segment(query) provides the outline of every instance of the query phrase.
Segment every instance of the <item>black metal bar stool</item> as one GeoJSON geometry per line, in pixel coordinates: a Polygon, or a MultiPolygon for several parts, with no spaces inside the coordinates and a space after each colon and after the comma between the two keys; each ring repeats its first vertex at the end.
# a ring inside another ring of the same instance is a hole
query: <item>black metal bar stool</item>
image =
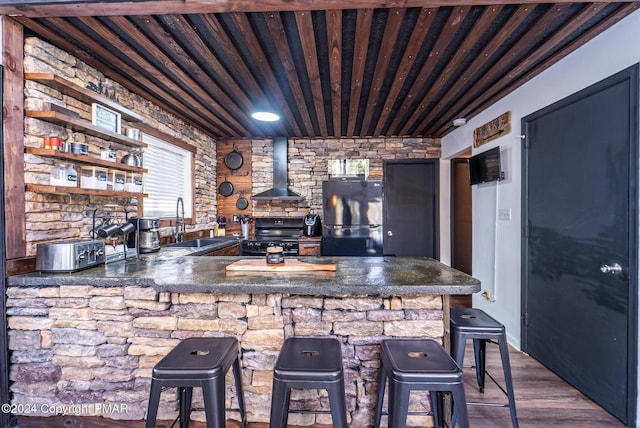
{"type": "Polygon", "coordinates": [[[500,323],[480,309],[474,308],[451,308],[450,313],[451,339],[451,353],[454,359],[462,369],[467,339],[473,339],[474,347],[475,366],[470,366],[475,368],[477,381],[480,393],[484,393],[485,373],[495,383],[508,398],[508,404],[477,402],[469,402],[468,405],[477,405],[501,407],[509,407],[514,428],[519,428],[517,418],[510,363],[505,327],[500,323]],[[486,342],[496,343],[499,347],[506,389],[495,380],[485,369],[486,342]]]}
{"type": "Polygon", "coordinates": [[[166,388],[178,387],[180,406],[178,419],[182,428],[188,428],[190,413],[195,410],[204,410],[206,415],[207,428],[224,428],[226,419],[225,410],[225,375],[232,366],[235,380],[235,384],[241,420],[241,426],[247,427],[244,397],[241,378],[239,349],[237,339],[232,337],[198,338],[186,338],[174,348],[159,362],[153,367],[146,426],[148,428],[155,427],[158,408],[161,392],[166,388]],[[204,401],[204,409],[192,408],[191,403],[193,387],[201,387],[204,401]]]}
{"type": "MultiPolygon", "coordinates": [[[[287,426],[291,389],[326,389],[328,393],[333,426],[337,428],[347,428],[342,355],[340,342],[336,338],[300,337],[290,337],[285,340],[275,365],[274,369],[271,410],[270,415],[270,428],[283,428],[287,426]]],[[[326,413],[321,411],[305,411],[305,413],[326,413]]]]}
{"type": "Polygon", "coordinates": [[[426,339],[388,339],[381,342],[381,367],[379,377],[375,424],[376,428],[380,427],[386,380],[389,379],[388,428],[405,427],[407,416],[415,412],[408,412],[410,390],[429,390],[435,426],[441,426],[440,416],[442,412],[440,408],[442,402],[441,397],[442,392],[450,392],[453,397],[455,414],[460,428],[469,428],[462,375],[462,371],[442,346],[434,340],[426,339]]]}

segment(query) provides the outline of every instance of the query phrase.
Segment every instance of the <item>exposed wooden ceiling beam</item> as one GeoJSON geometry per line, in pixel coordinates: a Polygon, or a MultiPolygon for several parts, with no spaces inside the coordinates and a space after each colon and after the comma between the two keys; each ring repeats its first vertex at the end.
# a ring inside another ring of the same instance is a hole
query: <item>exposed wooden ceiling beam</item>
{"type": "MultiPolygon", "coordinates": [[[[193,95],[201,100],[200,109],[210,109],[217,112],[221,119],[245,135],[253,135],[257,129],[248,130],[236,119],[244,116],[244,112],[238,108],[235,103],[239,97],[229,98],[184,51],[183,49],[170,41],[165,31],[161,30],[155,19],[147,17],[136,22],[145,26],[149,33],[155,36],[155,40],[151,40],[142,33],[139,28],[126,17],[113,17],[109,19],[114,22],[123,33],[118,36],[126,35],[133,40],[142,45],[143,49],[160,62],[167,72],[175,76],[176,80],[195,88],[193,95]],[[176,57],[187,64],[191,73],[186,73],[183,68],[179,67],[176,57]],[[164,42],[163,49],[156,45],[157,40],[164,42]]],[[[181,25],[188,38],[191,49],[198,49],[201,56],[207,56],[208,49],[197,36],[187,32],[192,29],[187,25],[181,25]]],[[[215,68],[216,62],[207,57],[207,63],[214,68],[214,72],[220,75],[225,71],[220,67],[215,68]]],[[[178,26],[183,22],[177,17],[173,17],[174,25],[178,26]]],[[[236,88],[226,78],[225,85],[234,89],[236,88]]],[[[173,88],[171,92],[179,95],[173,88]]],[[[156,71],[156,75],[160,76],[160,71],[156,71]]],[[[159,81],[163,81],[162,77],[157,77],[159,81]]],[[[217,119],[213,121],[219,123],[217,119]]]]}
{"type": "Polygon", "coordinates": [[[447,84],[453,84],[464,71],[462,65],[467,55],[475,48],[480,48],[480,46],[475,46],[479,39],[477,35],[486,33],[502,11],[502,6],[492,6],[484,9],[483,13],[475,19],[472,30],[467,32],[467,36],[461,44],[455,51],[455,54],[450,57],[446,65],[424,96],[421,104],[427,106],[426,111],[416,110],[408,121],[414,129],[412,133],[421,133],[423,128],[419,123],[434,119],[433,108],[442,97],[442,92],[445,88],[447,84]]]}
{"type": "Polygon", "coordinates": [[[593,27],[604,29],[640,7],[640,3],[588,3],[584,2],[462,6],[434,8],[399,7],[391,0],[387,6],[374,9],[339,9],[303,11],[197,14],[179,14],[37,18],[15,17],[36,35],[66,51],[137,94],[216,138],[261,138],[284,135],[294,138],[384,136],[441,136],[450,131],[452,118],[464,116],[468,119],[583,43],[585,34],[594,35],[593,27]],[[282,120],[267,124],[255,122],[248,114],[260,106],[280,113],[282,120]]]}
{"type": "MultiPolygon", "coordinates": [[[[149,52],[155,55],[160,55],[160,59],[164,67],[169,67],[171,73],[175,73],[177,80],[173,81],[165,78],[164,70],[158,69],[149,59],[145,58],[126,42],[122,34],[118,34],[95,18],[83,17],[78,19],[105,40],[109,40],[128,58],[134,58],[140,69],[144,70],[144,78],[153,87],[162,87],[166,92],[174,95],[179,102],[178,106],[191,105],[191,111],[200,113],[202,118],[218,125],[220,131],[228,135],[235,135],[233,129],[220,121],[218,117],[209,111],[206,104],[211,99],[200,88],[198,93],[190,93],[176,81],[180,79],[191,82],[191,78],[180,70],[170,61],[166,58],[162,51],[155,49],[153,43],[147,41],[144,49],[154,49],[149,52]]],[[[124,60],[114,58],[112,69],[123,70],[129,69],[133,71],[127,74],[122,73],[123,77],[127,75],[142,80],[141,71],[135,69],[124,60]]],[[[90,50],[105,50],[99,40],[91,41],[90,50]]],[[[67,27],[70,31],[73,27],[73,22],[68,22],[67,27]]],[[[187,117],[192,116],[192,120],[198,122],[194,115],[186,113],[187,117]]],[[[136,31],[135,27],[130,25],[126,27],[132,31],[136,31]]],[[[243,128],[239,128],[240,132],[249,133],[243,128]]],[[[228,120],[234,120],[231,116],[227,115],[228,120]]],[[[206,126],[205,122],[201,122],[201,126],[206,126]]],[[[141,43],[144,38],[138,39],[141,43]]]]}
{"type": "MultiPolygon", "coordinates": [[[[462,5],[462,6],[512,4],[537,4],[540,0],[371,0],[360,0],[356,1],[342,0],[267,0],[263,1],[247,0],[187,0],[183,1],[167,0],[155,0],[135,2],[103,2],[103,0],[85,0],[81,2],[65,2],[52,0],[47,3],[40,0],[25,0],[16,6],[15,0],[0,0],[0,15],[17,15],[31,18],[46,17],[137,15],[193,14],[198,13],[251,12],[332,10],[382,8],[395,7],[415,7],[430,8],[462,5]]],[[[636,2],[640,0],[602,0],[601,3],[626,2],[636,2]]],[[[559,0],[554,3],[575,3],[575,0],[559,0]]]]}
{"type": "Polygon", "coordinates": [[[382,38],[389,41],[383,45],[379,51],[368,99],[361,130],[361,135],[373,135],[369,131],[373,119],[374,122],[374,130],[377,119],[373,117],[378,102],[385,102],[379,98],[388,69],[392,55],[397,43],[399,33],[405,17],[405,9],[393,9],[389,11],[383,37],[382,38]]]}
{"type": "MultiPolygon", "coordinates": [[[[544,32],[543,30],[552,28],[555,21],[564,14],[570,13],[570,5],[560,5],[556,4],[550,6],[547,10],[533,25],[540,30],[540,33],[528,32],[513,45],[509,50],[509,54],[503,56],[487,70],[485,71],[481,81],[476,82],[478,89],[472,94],[468,92],[459,93],[455,98],[456,102],[449,110],[459,112],[458,117],[470,117],[480,103],[479,99],[482,98],[482,103],[486,100],[485,95],[487,91],[494,92],[502,89],[505,84],[500,81],[500,76],[509,76],[510,72],[510,66],[516,57],[523,52],[529,52],[544,32]],[[499,81],[502,83],[496,84],[499,81]]],[[[454,117],[441,118],[436,122],[440,125],[445,124],[449,126],[454,117]]]]}
{"type": "Polygon", "coordinates": [[[295,16],[297,28],[301,41],[301,47],[304,53],[306,69],[308,74],[313,98],[313,107],[318,120],[319,127],[321,135],[327,135],[327,128],[324,104],[321,87],[319,70],[318,57],[315,38],[308,34],[309,32],[313,33],[313,22],[311,13],[307,12],[296,12],[295,16]]]}
{"type": "Polygon", "coordinates": [[[358,111],[364,77],[369,36],[371,31],[373,15],[374,13],[373,9],[362,9],[357,11],[356,26],[356,33],[352,63],[351,89],[347,130],[347,136],[354,136],[356,119],[358,111]]]}
{"type": "Polygon", "coordinates": [[[265,13],[264,18],[265,22],[272,40],[275,46],[279,47],[276,51],[277,57],[288,79],[285,80],[282,75],[279,84],[282,88],[288,85],[301,117],[302,123],[298,125],[305,128],[303,131],[308,135],[313,132],[313,128],[303,93],[300,80],[296,71],[295,63],[290,49],[284,49],[289,45],[280,14],[276,13],[265,13]]]}
{"type": "MultiPolygon", "coordinates": [[[[640,4],[636,3],[623,6],[618,12],[610,16],[605,22],[601,22],[585,33],[584,37],[574,41],[564,48],[545,60],[541,64],[534,67],[535,63],[545,55],[545,45],[553,45],[553,41],[557,41],[564,38],[579,26],[582,20],[597,16],[604,6],[598,2],[584,8],[573,20],[569,25],[565,26],[547,39],[526,57],[524,61],[509,72],[509,79],[505,79],[500,87],[496,87],[486,91],[484,95],[469,103],[469,117],[487,107],[497,97],[503,97],[522,85],[585,43],[625,16],[631,11],[640,8],[640,4]]],[[[432,128],[444,133],[447,128],[446,124],[439,123],[432,128]]]]}
{"type": "MultiPolygon", "coordinates": [[[[182,100],[177,98],[161,99],[154,94],[164,92],[155,84],[125,63],[114,58],[111,69],[105,69],[103,64],[81,47],[76,46],[69,42],[70,36],[74,38],[81,38],[90,43],[85,34],[74,25],[69,24],[67,20],[54,18],[50,20],[56,24],[56,31],[51,29],[32,20],[23,21],[26,27],[45,35],[48,39],[86,63],[92,67],[99,68],[108,77],[119,82],[130,90],[189,123],[194,123],[193,120],[175,107],[181,105],[182,100]],[[133,83],[131,76],[138,76],[137,84],[133,83]],[[129,76],[123,79],[123,75],[129,76]],[[143,87],[140,82],[144,83],[143,87]]],[[[93,44],[92,49],[102,55],[112,56],[111,52],[104,48],[93,44]]],[[[211,130],[222,135],[227,133],[221,129],[215,128],[211,130]]],[[[204,123],[196,123],[196,125],[203,127],[204,123]]]]}
{"type": "Polygon", "coordinates": [[[420,15],[412,32],[410,39],[407,44],[403,57],[381,112],[381,116],[373,135],[382,135],[385,127],[388,121],[395,103],[406,81],[407,77],[417,58],[421,47],[427,36],[438,9],[425,9],[421,10],[420,15]]]}
{"type": "Polygon", "coordinates": [[[342,15],[339,11],[333,10],[326,13],[327,27],[328,49],[328,61],[329,65],[332,118],[333,126],[333,132],[329,135],[339,136],[341,125],[341,97],[342,81],[341,77],[342,61],[342,15]]]}
{"type": "Polygon", "coordinates": [[[451,86],[434,107],[431,112],[432,116],[436,121],[440,120],[441,127],[445,129],[451,125],[451,120],[456,118],[443,117],[442,112],[447,107],[446,103],[453,99],[457,99],[463,95],[477,80],[481,78],[477,71],[482,69],[484,63],[490,59],[529,16],[532,6],[526,5],[520,5],[504,25],[503,29],[494,36],[491,40],[487,41],[485,45],[472,62],[467,67],[464,73],[460,78],[458,84],[451,86]]]}
{"type": "Polygon", "coordinates": [[[427,84],[433,71],[440,60],[440,55],[444,53],[452,37],[466,17],[471,8],[469,7],[459,7],[452,10],[442,30],[438,35],[437,39],[432,48],[430,54],[422,65],[419,74],[413,83],[409,92],[415,96],[405,98],[398,112],[389,129],[392,134],[399,135],[404,135],[403,130],[406,126],[408,117],[418,110],[421,112],[426,108],[426,105],[420,104],[420,100],[414,97],[427,88],[427,84]]]}
{"type": "Polygon", "coordinates": [[[267,92],[267,98],[272,97],[275,104],[282,109],[280,113],[285,117],[287,122],[291,127],[295,135],[300,135],[301,131],[287,102],[287,98],[278,84],[276,77],[273,72],[265,53],[261,50],[259,38],[253,30],[246,14],[242,13],[232,13],[230,16],[237,30],[236,39],[244,45],[255,62],[263,81],[261,85],[263,91],[267,92]]]}
{"type": "MultiPolygon", "coordinates": [[[[252,92],[258,88],[251,81],[247,82],[250,91],[255,95],[251,98],[241,89],[234,78],[233,73],[228,71],[212,51],[212,44],[220,44],[217,40],[210,37],[211,26],[207,25],[198,25],[198,31],[194,27],[194,23],[186,20],[184,16],[168,16],[161,19],[167,28],[170,21],[170,31],[174,40],[180,40],[184,48],[184,53],[174,47],[173,61],[182,64],[188,70],[193,70],[202,75],[206,75],[209,79],[218,81],[217,85],[209,82],[203,77],[200,81],[201,86],[207,87],[215,94],[214,98],[219,102],[210,106],[215,111],[219,111],[221,105],[230,110],[237,120],[244,123],[248,123],[247,128],[253,131],[242,136],[255,135],[256,128],[248,118],[249,113],[253,107],[253,103],[263,99],[260,94],[252,92]],[[192,65],[193,61],[198,62],[197,66],[192,65]]],[[[166,46],[171,46],[171,38],[166,41],[166,46]]],[[[205,20],[210,24],[212,20],[205,20]]],[[[220,43],[225,43],[221,38],[220,43]]],[[[195,15],[194,19],[200,17],[195,15]]],[[[225,116],[225,121],[229,119],[225,116]]]]}

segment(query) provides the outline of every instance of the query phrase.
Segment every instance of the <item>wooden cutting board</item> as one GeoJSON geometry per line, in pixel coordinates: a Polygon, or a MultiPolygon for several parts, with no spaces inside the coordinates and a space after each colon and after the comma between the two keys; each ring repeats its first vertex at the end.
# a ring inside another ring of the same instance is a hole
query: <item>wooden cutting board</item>
{"type": "Polygon", "coordinates": [[[317,264],[302,262],[296,259],[285,259],[285,262],[280,264],[267,264],[265,259],[248,259],[234,262],[226,267],[226,271],[244,271],[289,272],[322,271],[336,271],[336,264],[317,264]]]}

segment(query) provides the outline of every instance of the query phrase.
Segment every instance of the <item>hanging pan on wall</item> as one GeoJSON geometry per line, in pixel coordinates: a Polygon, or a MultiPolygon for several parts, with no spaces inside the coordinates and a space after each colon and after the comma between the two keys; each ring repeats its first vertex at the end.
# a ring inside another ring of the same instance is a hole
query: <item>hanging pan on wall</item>
{"type": "Polygon", "coordinates": [[[227,167],[232,170],[236,170],[240,168],[243,164],[243,157],[241,153],[237,151],[234,144],[233,150],[225,156],[224,162],[227,167]]]}
{"type": "Polygon", "coordinates": [[[236,207],[240,210],[244,210],[247,209],[248,205],[248,201],[241,193],[241,196],[237,199],[236,203],[236,207]]]}
{"type": "Polygon", "coordinates": [[[233,184],[227,180],[226,175],[225,177],[225,181],[222,182],[219,186],[219,192],[222,196],[227,197],[233,194],[234,188],[233,184]]]}

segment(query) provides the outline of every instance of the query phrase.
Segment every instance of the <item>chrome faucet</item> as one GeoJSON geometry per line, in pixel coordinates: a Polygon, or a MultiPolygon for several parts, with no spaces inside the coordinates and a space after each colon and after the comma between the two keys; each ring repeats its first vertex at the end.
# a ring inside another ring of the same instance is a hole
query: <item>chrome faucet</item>
{"type": "Polygon", "coordinates": [[[176,218],[174,238],[175,238],[175,242],[183,242],[183,235],[185,232],[184,204],[182,197],[178,197],[177,201],[176,210],[176,218]],[[180,219],[180,207],[181,209],[181,214],[182,214],[180,219]]]}

